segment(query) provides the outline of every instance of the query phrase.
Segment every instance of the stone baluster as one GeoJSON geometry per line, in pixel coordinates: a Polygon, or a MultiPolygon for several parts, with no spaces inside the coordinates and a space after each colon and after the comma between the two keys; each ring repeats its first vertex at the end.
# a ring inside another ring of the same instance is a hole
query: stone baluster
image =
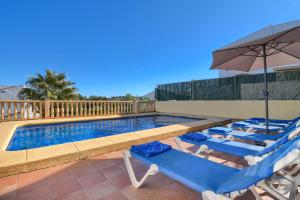
{"type": "Polygon", "coordinates": [[[78,106],[79,108],[79,103],[77,101],[75,104],[75,114],[77,118],[79,111],[78,106]]]}
{"type": "Polygon", "coordinates": [[[56,117],[54,115],[55,113],[54,108],[54,104],[56,103],[52,102],[50,104],[50,117],[52,118],[56,117]]]}
{"type": "Polygon", "coordinates": [[[69,102],[65,102],[64,104],[66,108],[66,117],[69,117],[70,116],[69,112],[70,110],[69,105],[70,107],[69,102]]]}
{"type": "Polygon", "coordinates": [[[1,108],[0,112],[1,120],[5,121],[4,120],[5,118],[4,115],[5,115],[4,112],[4,105],[6,104],[1,102],[0,105],[0,110],[1,108]]]}
{"type": "Polygon", "coordinates": [[[26,103],[22,102],[20,104],[20,119],[23,120],[24,118],[24,104],[26,103]]]}
{"type": "Polygon", "coordinates": [[[56,109],[57,107],[56,112],[56,117],[60,117],[60,104],[58,101],[56,104],[56,109]]]}
{"type": "Polygon", "coordinates": [[[18,106],[17,102],[15,102],[13,103],[14,107],[14,120],[17,120],[18,118],[18,106]]]}
{"type": "Polygon", "coordinates": [[[74,102],[71,102],[70,104],[71,108],[70,115],[72,118],[74,115],[74,102]]]}
{"type": "Polygon", "coordinates": [[[7,108],[8,110],[7,115],[7,119],[10,120],[11,118],[11,102],[7,102],[7,108]]]}
{"type": "Polygon", "coordinates": [[[36,117],[36,103],[34,102],[32,103],[33,115],[33,119],[37,118],[36,117]]]}
{"type": "Polygon", "coordinates": [[[95,102],[91,102],[92,110],[92,115],[94,116],[96,112],[95,106],[95,102]]]}
{"type": "Polygon", "coordinates": [[[103,104],[103,115],[106,115],[107,113],[106,105],[107,105],[105,101],[103,104]]]}
{"type": "Polygon", "coordinates": [[[88,115],[87,114],[87,103],[85,102],[83,103],[84,109],[83,107],[84,111],[84,116],[88,115]]]}
{"type": "Polygon", "coordinates": [[[117,114],[120,114],[120,102],[117,102],[117,114]]]}
{"type": "Polygon", "coordinates": [[[103,115],[103,102],[99,102],[99,114],[100,116],[103,115]]]}
{"type": "Polygon", "coordinates": [[[62,102],[60,103],[61,107],[61,117],[64,117],[65,115],[65,109],[64,108],[65,104],[62,102]]]}
{"type": "Polygon", "coordinates": [[[39,118],[43,118],[43,112],[44,114],[43,109],[43,103],[41,102],[39,102],[39,118]]]}

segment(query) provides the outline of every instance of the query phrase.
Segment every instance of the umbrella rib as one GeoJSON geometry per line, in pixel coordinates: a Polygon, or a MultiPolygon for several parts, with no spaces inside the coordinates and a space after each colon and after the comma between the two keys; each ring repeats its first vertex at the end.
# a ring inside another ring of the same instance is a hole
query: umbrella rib
{"type": "MultiPolygon", "coordinates": [[[[276,44],[287,43],[291,43],[289,42],[270,42],[267,44],[276,44]]],[[[300,39],[299,41],[297,40],[292,42],[295,42],[293,43],[300,42],[300,39]]]]}
{"type": "MultiPolygon", "coordinates": [[[[246,47],[249,49],[251,50],[249,51],[252,51],[256,53],[257,53],[257,55],[263,55],[259,52],[261,51],[258,51],[254,48],[246,47]]],[[[247,54],[249,52],[248,50],[247,54]]],[[[258,47],[259,47],[259,46],[258,45],[258,47]]],[[[257,48],[257,47],[256,46],[256,48],[257,48]]],[[[256,57],[257,57],[258,56],[256,56],[256,57]]]]}
{"type": "Polygon", "coordinates": [[[270,47],[267,53],[268,56],[273,55],[280,52],[279,50],[280,50],[294,43],[295,42],[291,42],[287,44],[279,48],[278,48],[271,46],[268,44],[266,46],[270,47]],[[272,53],[268,54],[271,49],[274,49],[277,50],[272,53]]]}
{"type": "Polygon", "coordinates": [[[300,57],[293,55],[284,51],[284,50],[273,47],[275,49],[280,52],[284,53],[290,56],[294,57],[298,59],[300,59],[300,57]]]}
{"type": "Polygon", "coordinates": [[[270,42],[275,40],[286,34],[287,34],[292,31],[295,30],[300,27],[300,26],[297,26],[293,28],[287,31],[286,31],[274,38],[265,43],[265,44],[270,43],[270,42]]]}

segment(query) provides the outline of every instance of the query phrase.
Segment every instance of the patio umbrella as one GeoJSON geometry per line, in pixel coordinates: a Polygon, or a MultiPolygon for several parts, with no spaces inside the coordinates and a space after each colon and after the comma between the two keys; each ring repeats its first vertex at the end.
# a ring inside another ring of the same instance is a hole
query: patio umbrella
{"type": "Polygon", "coordinates": [[[265,113],[267,132],[269,131],[269,126],[268,122],[269,118],[268,103],[268,96],[267,69],[268,67],[272,67],[285,65],[298,63],[300,60],[300,20],[298,21],[291,22],[273,26],[268,26],[241,39],[213,52],[213,63],[210,69],[219,69],[243,71],[249,72],[247,71],[263,68],[264,70],[264,88],[263,92],[265,100],[265,113]]]}

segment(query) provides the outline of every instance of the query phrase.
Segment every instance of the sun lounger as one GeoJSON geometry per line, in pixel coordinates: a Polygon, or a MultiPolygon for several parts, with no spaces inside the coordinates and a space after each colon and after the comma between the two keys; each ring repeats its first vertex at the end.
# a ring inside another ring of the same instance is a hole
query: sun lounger
{"type": "MultiPolygon", "coordinates": [[[[287,120],[273,119],[269,119],[269,123],[274,125],[277,124],[287,124],[292,123],[299,120],[300,118],[300,116],[297,117],[291,120],[287,120]]],[[[265,123],[265,118],[251,118],[244,121],[252,122],[251,121],[253,122],[260,123],[265,123]]]]}
{"type": "MultiPolygon", "coordinates": [[[[262,124],[255,124],[243,121],[238,121],[240,122],[234,122],[230,125],[233,128],[237,129],[250,130],[260,132],[266,132],[267,128],[266,125],[262,124]]],[[[268,128],[269,132],[274,133],[276,133],[284,129],[284,127],[279,126],[275,126],[269,125],[268,128]]]]}
{"type": "Polygon", "coordinates": [[[268,145],[269,144],[274,142],[272,141],[275,141],[288,134],[289,134],[290,129],[293,128],[293,125],[300,121],[300,120],[294,122],[284,129],[283,130],[282,132],[273,135],[267,134],[262,134],[246,131],[238,131],[231,128],[225,127],[215,127],[208,129],[208,133],[211,134],[215,134],[223,136],[227,139],[232,139],[236,138],[240,139],[253,141],[258,142],[263,142],[268,145]]]}
{"type": "MultiPolygon", "coordinates": [[[[265,119],[263,118],[251,118],[243,121],[235,122],[232,125],[233,128],[245,128],[249,129],[250,128],[254,128],[254,130],[263,131],[267,130],[266,129],[265,124],[265,119]]],[[[299,120],[300,120],[300,116],[297,117],[291,120],[287,120],[271,119],[269,121],[269,128],[271,132],[275,132],[280,130],[280,128],[285,128],[291,124],[299,120]]]]}
{"type": "Polygon", "coordinates": [[[242,131],[235,130],[231,128],[223,127],[215,127],[208,129],[208,134],[213,135],[220,135],[227,139],[231,139],[230,140],[237,138],[235,139],[239,139],[257,142],[262,142],[266,144],[272,143],[273,142],[279,139],[285,135],[288,134],[288,130],[284,130],[283,132],[272,135],[256,133],[252,132],[242,131]]]}
{"type": "Polygon", "coordinates": [[[288,128],[288,132],[278,140],[264,147],[250,144],[223,139],[215,138],[207,134],[199,132],[198,134],[206,136],[206,138],[199,140],[194,140],[190,138],[192,137],[187,137],[188,134],[175,138],[176,144],[180,150],[184,150],[181,144],[181,141],[189,143],[199,147],[195,154],[199,154],[203,152],[207,152],[216,151],[243,158],[251,165],[256,163],[260,161],[281,146],[298,135],[300,134],[300,123],[297,123],[288,128]]]}
{"type": "MultiPolygon", "coordinates": [[[[141,152],[137,152],[132,149],[124,152],[124,159],[129,176],[133,186],[139,188],[146,180],[149,176],[154,175],[159,172],[171,178],[180,182],[198,192],[201,192],[204,200],[214,200],[218,199],[222,200],[231,199],[241,195],[250,189],[258,200],[260,198],[258,193],[254,190],[254,186],[258,186],[264,188],[268,188],[264,182],[265,180],[270,178],[275,173],[295,161],[300,156],[300,138],[288,142],[271,155],[265,158],[260,162],[256,164],[242,169],[238,169],[227,166],[177,150],[171,148],[153,155],[149,156],[141,152]],[[150,168],[139,182],[136,177],[130,161],[130,156],[151,167],[150,168]]],[[[276,196],[276,194],[271,190],[272,194],[276,196]]]]}

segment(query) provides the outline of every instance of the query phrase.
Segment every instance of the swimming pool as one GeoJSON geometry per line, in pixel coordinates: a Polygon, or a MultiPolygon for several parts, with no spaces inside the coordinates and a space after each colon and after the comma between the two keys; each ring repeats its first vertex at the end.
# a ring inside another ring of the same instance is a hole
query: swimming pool
{"type": "Polygon", "coordinates": [[[150,116],[128,117],[127,118],[111,119],[92,121],[72,122],[56,124],[26,126],[17,128],[7,148],[8,151],[12,151],[29,149],[52,145],[78,141],[114,135],[119,134],[165,126],[174,124],[192,122],[200,119],[175,116],[159,115],[152,115],[150,116]]]}

